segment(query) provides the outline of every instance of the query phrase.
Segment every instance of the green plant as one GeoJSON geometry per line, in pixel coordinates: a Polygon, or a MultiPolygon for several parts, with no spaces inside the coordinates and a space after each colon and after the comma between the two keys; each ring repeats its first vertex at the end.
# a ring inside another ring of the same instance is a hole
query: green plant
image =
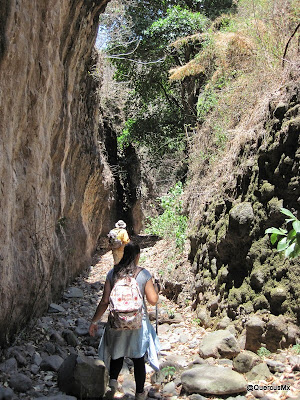
{"type": "Polygon", "coordinates": [[[277,242],[277,250],[286,257],[290,258],[294,258],[300,255],[300,221],[288,210],[284,208],[280,208],[280,212],[289,217],[285,220],[287,224],[291,222],[292,224],[292,229],[288,231],[287,229],[283,228],[276,228],[272,227],[265,230],[265,233],[271,234],[270,240],[273,245],[277,242]]]}
{"type": "Polygon", "coordinates": [[[166,366],[161,369],[163,370],[161,370],[164,376],[165,380],[169,382],[172,378],[176,371],[176,368],[172,366],[166,366]]]}
{"type": "Polygon", "coordinates": [[[299,343],[297,344],[292,347],[292,351],[298,355],[300,355],[300,344],[299,343]]]}
{"type": "Polygon", "coordinates": [[[201,322],[199,318],[195,318],[192,320],[195,324],[200,325],[201,323],[201,322]]]}
{"type": "Polygon", "coordinates": [[[168,310],[168,316],[171,320],[172,319],[175,317],[175,314],[173,310],[168,310]]]}
{"type": "Polygon", "coordinates": [[[147,258],[145,254],[141,254],[139,261],[140,264],[143,264],[146,260],[147,258]]]}
{"type": "Polygon", "coordinates": [[[264,347],[260,347],[257,351],[258,356],[262,358],[270,356],[271,352],[266,348],[264,347]]]}
{"type": "Polygon", "coordinates": [[[162,214],[156,217],[152,217],[148,218],[148,225],[145,231],[148,234],[153,234],[168,239],[174,240],[177,248],[182,250],[183,248],[186,237],[187,217],[182,214],[182,202],[181,197],[183,193],[182,183],[178,182],[173,188],[171,188],[168,194],[159,198],[163,212],[162,214]]]}

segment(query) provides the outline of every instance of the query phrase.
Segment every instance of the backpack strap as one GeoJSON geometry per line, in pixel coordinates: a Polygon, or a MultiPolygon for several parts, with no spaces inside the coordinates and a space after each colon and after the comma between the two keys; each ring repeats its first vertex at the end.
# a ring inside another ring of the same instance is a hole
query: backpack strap
{"type": "Polygon", "coordinates": [[[144,268],[141,267],[137,267],[137,269],[133,277],[136,279],[138,275],[144,268]]]}

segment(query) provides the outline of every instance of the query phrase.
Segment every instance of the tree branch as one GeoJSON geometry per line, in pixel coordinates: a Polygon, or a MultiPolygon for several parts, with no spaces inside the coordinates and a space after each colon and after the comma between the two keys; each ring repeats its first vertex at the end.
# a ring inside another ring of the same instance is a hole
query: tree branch
{"type": "Polygon", "coordinates": [[[288,47],[292,39],[296,33],[300,26],[300,23],[299,23],[294,31],[290,37],[286,45],[284,53],[282,59],[282,68],[284,68],[285,58],[287,53],[288,47]]]}

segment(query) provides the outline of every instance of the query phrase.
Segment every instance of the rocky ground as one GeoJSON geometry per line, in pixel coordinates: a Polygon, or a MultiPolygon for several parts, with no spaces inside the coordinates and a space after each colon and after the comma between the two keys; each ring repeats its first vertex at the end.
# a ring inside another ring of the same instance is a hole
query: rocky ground
{"type": "MultiPolygon", "coordinates": [[[[256,398],[282,400],[290,398],[300,399],[300,357],[297,353],[298,347],[268,355],[263,360],[252,352],[242,351],[238,341],[228,327],[211,332],[201,327],[195,313],[191,310],[189,297],[179,306],[161,294],[158,309],[159,318],[158,333],[161,344],[160,360],[161,364],[161,372],[155,373],[147,366],[147,387],[150,397],[158,400],[162,398],[200,400],[215,398],[243,400],[256,398]]],[[[94,265],[74,281],[65,293],[60,303],[51,305],[47,313],[36,321],[33,321],[28,329],[20,334],[13,345],[1,353],[0,365],[0,400],[31,399],[74,400],[79,397],[65,395],[59,388],[65,387],[60,381],[70,379],[58,372],[64,360],[77,359],[78,354],[82,359],[81,365],[88,365],[89,361],[97,360],[97,346],[104,327],[104,322],[99,325],[98,337],[94,339],[88,335],[89,322],[101,297],[106,274],[112,266],[112,253],[99,252],[95,257],[94,265]]],[[[162,277],[164,266],[162,258],[166,245],[160,241],[156,243],[145,238],[140,238],[142,249],[140,264],[162,277]]],[[[128,400],[134,396],[134,382],[131,362],[127,359],[119,379],[120,391],[116,396],[128,400]]],[[[94,370],[90,369],[77,379],[93,379],[94,370]]],[[[155,325],[155,307],[149,307],[150,317],[155,325]]],[[[187,269],[187,280],[191,278],[187,269]]]]}

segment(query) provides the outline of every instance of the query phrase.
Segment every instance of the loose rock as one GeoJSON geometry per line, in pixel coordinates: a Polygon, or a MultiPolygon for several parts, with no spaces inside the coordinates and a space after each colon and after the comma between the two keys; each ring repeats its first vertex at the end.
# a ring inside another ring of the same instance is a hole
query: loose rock
{"type": "Polygon", "coordinates": [[[214,332],[208,333],[204,336],[200,344],[199,353],[201,357],[206,358],[210,357],[221,358],[221,357],[228,358],[232,358],[236,356],[241,350],[238,345],[237,341],[234,337],[229,331],[225,330],[220,330],[214,332]]]}
{"type": "Polygon", "coordinates": [[[247,383],[243,376],[229,368],[207,365],[201,365],[186,371],[181,375],[181,382],[184,390],[190,393],[210,394],[221,395],[245,392],[247,383]]]}
{"type": "Polygon", "coordinates": [[[25,375],[20,373],[17,373],[10,378],[9,383],[10,386],[14,391],[23,393],[28,391],[29,390],[33,387],[33,384],[31,379],[25,375]]]}

